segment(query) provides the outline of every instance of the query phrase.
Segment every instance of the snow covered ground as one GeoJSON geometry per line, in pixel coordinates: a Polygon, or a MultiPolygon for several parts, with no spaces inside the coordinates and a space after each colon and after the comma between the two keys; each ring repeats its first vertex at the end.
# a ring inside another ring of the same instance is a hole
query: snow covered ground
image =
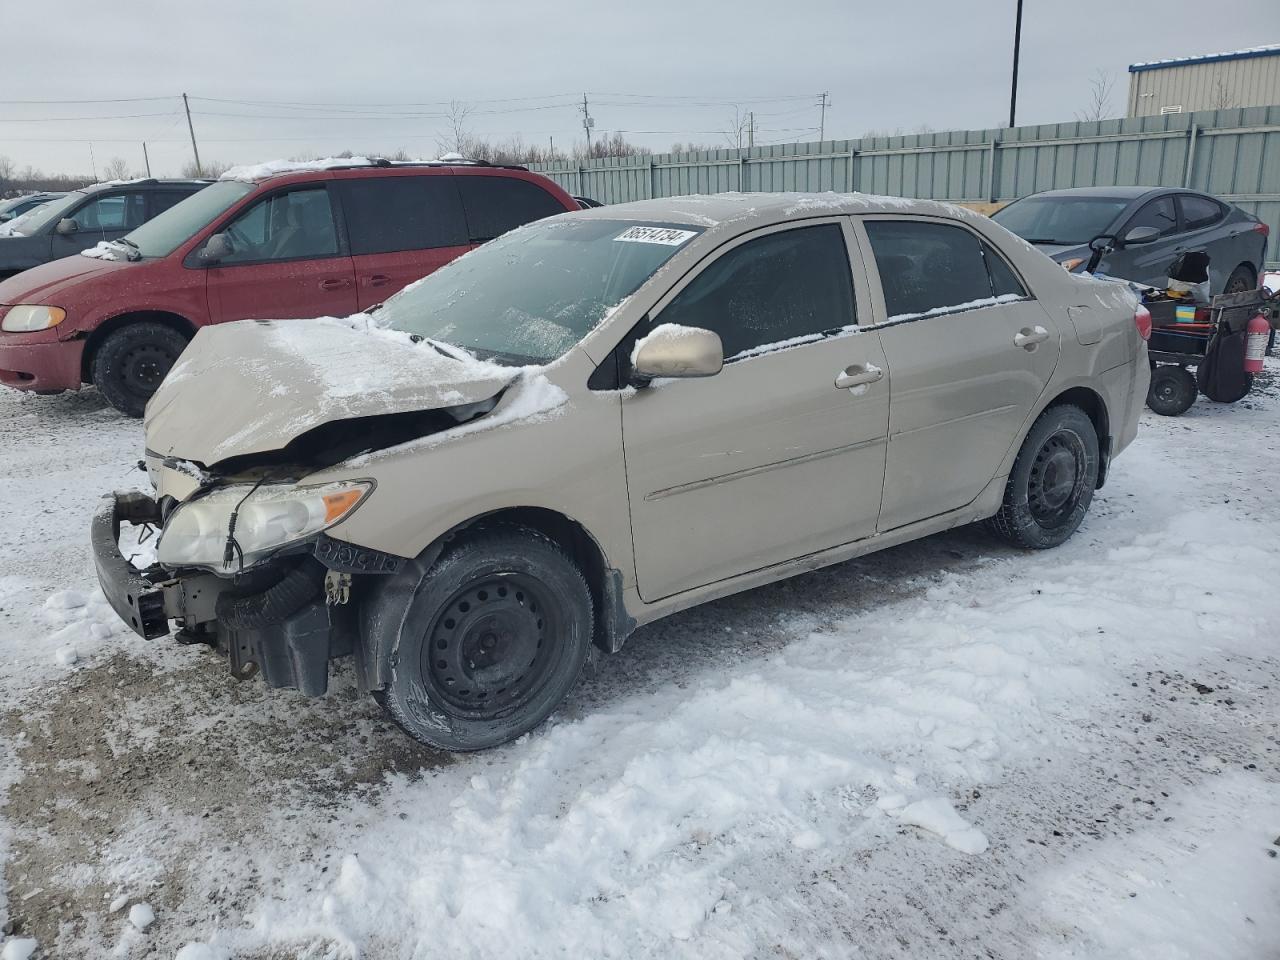
{"type": "Polygon", "coordinates": [[[0,957],[142,957],[218,958],[699,957],[1259,958],[1280,956],[1280,502],[1280,391],[1271,379],[1235,408],[1201,402],[1177,420],[1145,414],[1139,441],[1119,460],[1079,534],[1060,550],[1032,555],[1005,549],[978,529],[965,529],[708,605],[646,628],[578,690],[551,724],[502,750],[460,758],[430,752],[405,739],[342,674],[329,697],[315,701],[235,682],[208,652],[138,639],[118,625],[96,592],[86,535],[97,495],[139,483],[140,428],[120,418],[94,393],[48,398],[0,394],[0,822],[0,957]]]}

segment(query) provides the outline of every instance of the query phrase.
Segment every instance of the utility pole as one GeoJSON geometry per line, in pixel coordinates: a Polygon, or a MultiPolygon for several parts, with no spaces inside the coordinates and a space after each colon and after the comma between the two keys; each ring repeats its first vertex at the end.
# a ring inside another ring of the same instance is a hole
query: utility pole
{"type": "Polygon", "coordinates": [[[754,124],[754,111],[749,111],[748,116],[748,124],[747,128],[748,138],[748,149],[754,148],[754,133],[755,129],[754,124]]]}
{"type": "Polygon", "coordinates": [[[142,141],[142,148],[144,156],[144,161],[146,172],[148,178],[152,177],[146,141],[142,141]]]}
{"type": "Polygon", "coordinates": [[[587,147],[587,155],[590,156],[592,141],[592,130],[595,124],[594,120],[589,113],[587,94],[584,92],[582,104],[583,124],[587,147]]]}
{"type": "Polygon", "coordinates": [[[1016,13],[1012,71],[1012,77],[1008,128],[1014,128],[1016,124],[1016,100],[1017,94],[1021,29],[1022,23],[1023,0],[1016,0],[1016,13]]]}
{"type": "Polygon", "coordinates": [[[189,105],[187,93],[183,92],[182,97],[186,114],[194,157],[197,177],[202,176],[202,171],[189,105]]]}
{"type": "Polygon", "coordinates": [[[820,115],[820,132],[819,141],[825,140],[825,112],[827,107],[829,92],[824,92],[819,95],[821,112],[820,115]]]}

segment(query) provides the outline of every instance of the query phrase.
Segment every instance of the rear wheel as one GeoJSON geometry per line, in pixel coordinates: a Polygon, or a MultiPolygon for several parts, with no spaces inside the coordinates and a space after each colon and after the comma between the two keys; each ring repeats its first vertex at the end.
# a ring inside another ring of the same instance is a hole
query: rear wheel
{"type": "Polygon", "coordinates": [[[1257,279],[1252,269],[1244,263],[1237,266],[1227,279],[1223,292],[1227,294],[1235,294],[1254,289],[1257,285],[1257,279]]]}
{"type": "Polygon", "coordinates": [[[529,528],[505,525],[475,532],[448,549],[420,580],[408,600],[391,600],[376,615],[397,618],[402,625],[391,659],[390,682],[377,697],[403,730],[425,744],[452,751],[482,750],[515,739],[544,722],[575,684],[587,659],[593,624],[590,594],[580,571],[557,544],[529,528]]]}
{"type": "Polygon", "coordinates": [[[1051,406],[1040,415],[1023,443],[1009,477],[1002,507],[988,523],[996,533],[1015,545],[1035,549],[1045,549],[1059,545],[1075,532],[1087,511],[1097,484],[1099,465],[1099,442],[1092,421],[1081,408],[1068,404],[1051,406]]]}
{"type": "Polygon", "coordinates": [[[1195,377],[1187,369],[1174,365],[1162,365],[1153,368],[1146,404],[1154,412],[1163,416],[1179,416],[1192,406],[1197,396],[1198,388],[1195,377]]]}
{"type": "Polygon", "coordinates": [[[92,382],[115,408],[132,417],[142,417],[147,401],[156,390],[187,344],[187,339],[172,328],[152,321],[139,321],[110,333],[95,352],[91,367],[92,382]]]}

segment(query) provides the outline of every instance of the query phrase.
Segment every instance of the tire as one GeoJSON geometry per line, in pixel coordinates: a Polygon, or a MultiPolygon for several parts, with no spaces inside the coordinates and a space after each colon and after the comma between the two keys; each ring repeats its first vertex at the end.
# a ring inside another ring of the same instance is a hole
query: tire
{"type": "Polygon", "coordinates": [[[112,332],[98,347],[93,358],[90,371],[92,382],[116,409],[131,417],[142,417],[147,401],[158,387],[189,341],[184,336],[170,327],[151,321],[138,321],[112,332]]]}
{"type": "Polygon", "coordinates": [[[1185,368],[1170,364],[1156,366],[1152,373],[1146,404],[1154,412],[1163,416],[1179,416],[1192,406],[1198,394],[1198,387],[1195,377],[1185,368]]]}
{"type": "Polygon", "coordinates": [[[418,579],[412,591],[386,590],[372,616],[392,618],[401,625],[390,659],[389,683],[375,695],[396,723],[419,742],[448,751],[476,751],[511,741],[542,724],[575,685],[586,662],[593,633],[592,600],[583,575],[560,546],[536,531],[520,526],[502,525],[473,532],[449,547],[426,574],[404,573],[418,579]]]}
{"type": "Polygon", "coordinates": [[[1243,292],[1257,288],[1257,278],[1253,270],[1245,264],[1239,264],[1229,276],[1223,288],[1223,293],[1228,294],[1243,292]]]}
{"type": "Polygon", "coordinates": [[[1093,423],[1081,408],[1070,404],[1050,406],[1035,422],[1020,449],[1009,477],[1002,507],[988,523],[995,533],[1016,546],[1033,549],[1046,549],[1060,545],[1075,532],[1087,511],[1096,488],[1099,468],[1099,442],[1093,423]]]}

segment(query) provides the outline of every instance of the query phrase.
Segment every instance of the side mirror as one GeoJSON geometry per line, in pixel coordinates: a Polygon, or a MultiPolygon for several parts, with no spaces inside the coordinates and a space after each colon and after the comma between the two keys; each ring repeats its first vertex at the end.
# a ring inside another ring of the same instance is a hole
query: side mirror
{"type": "Polygon", "coordinates": [[[706,329],[687,327],[674,324],[660,324],[635,344],[631,356],[632,369],[635,376],[644,380],[659,378],[687,378],[711,376],[719,373],[723,365],[723,347],[719,335],[706,329]]]}
{"type": "Polygon", "coordinates": [[[1158,239],[1160,235],[1160,231],[1154,227],[1150,226],[1138,226],[1129,231],[1124,237],[1123,241],[1125,245],[1140,245],[1150,243],[1158,239]]]}
{"type": "Polygon", "coordinates": [[[59,235],[69,235],[77,233],[80,229],[77,221],[73,218],[64,218],[59,220],[55,228],[55,232],[59,235]]]}
{"type": "Polygon", "coordinates": [[[206,263],[216,263],[231,255],[234,251],[233,245],[229,237],[224,233],[214,233],[207,241],[205,245],[198,254],[199,259],[206,263]]]}

